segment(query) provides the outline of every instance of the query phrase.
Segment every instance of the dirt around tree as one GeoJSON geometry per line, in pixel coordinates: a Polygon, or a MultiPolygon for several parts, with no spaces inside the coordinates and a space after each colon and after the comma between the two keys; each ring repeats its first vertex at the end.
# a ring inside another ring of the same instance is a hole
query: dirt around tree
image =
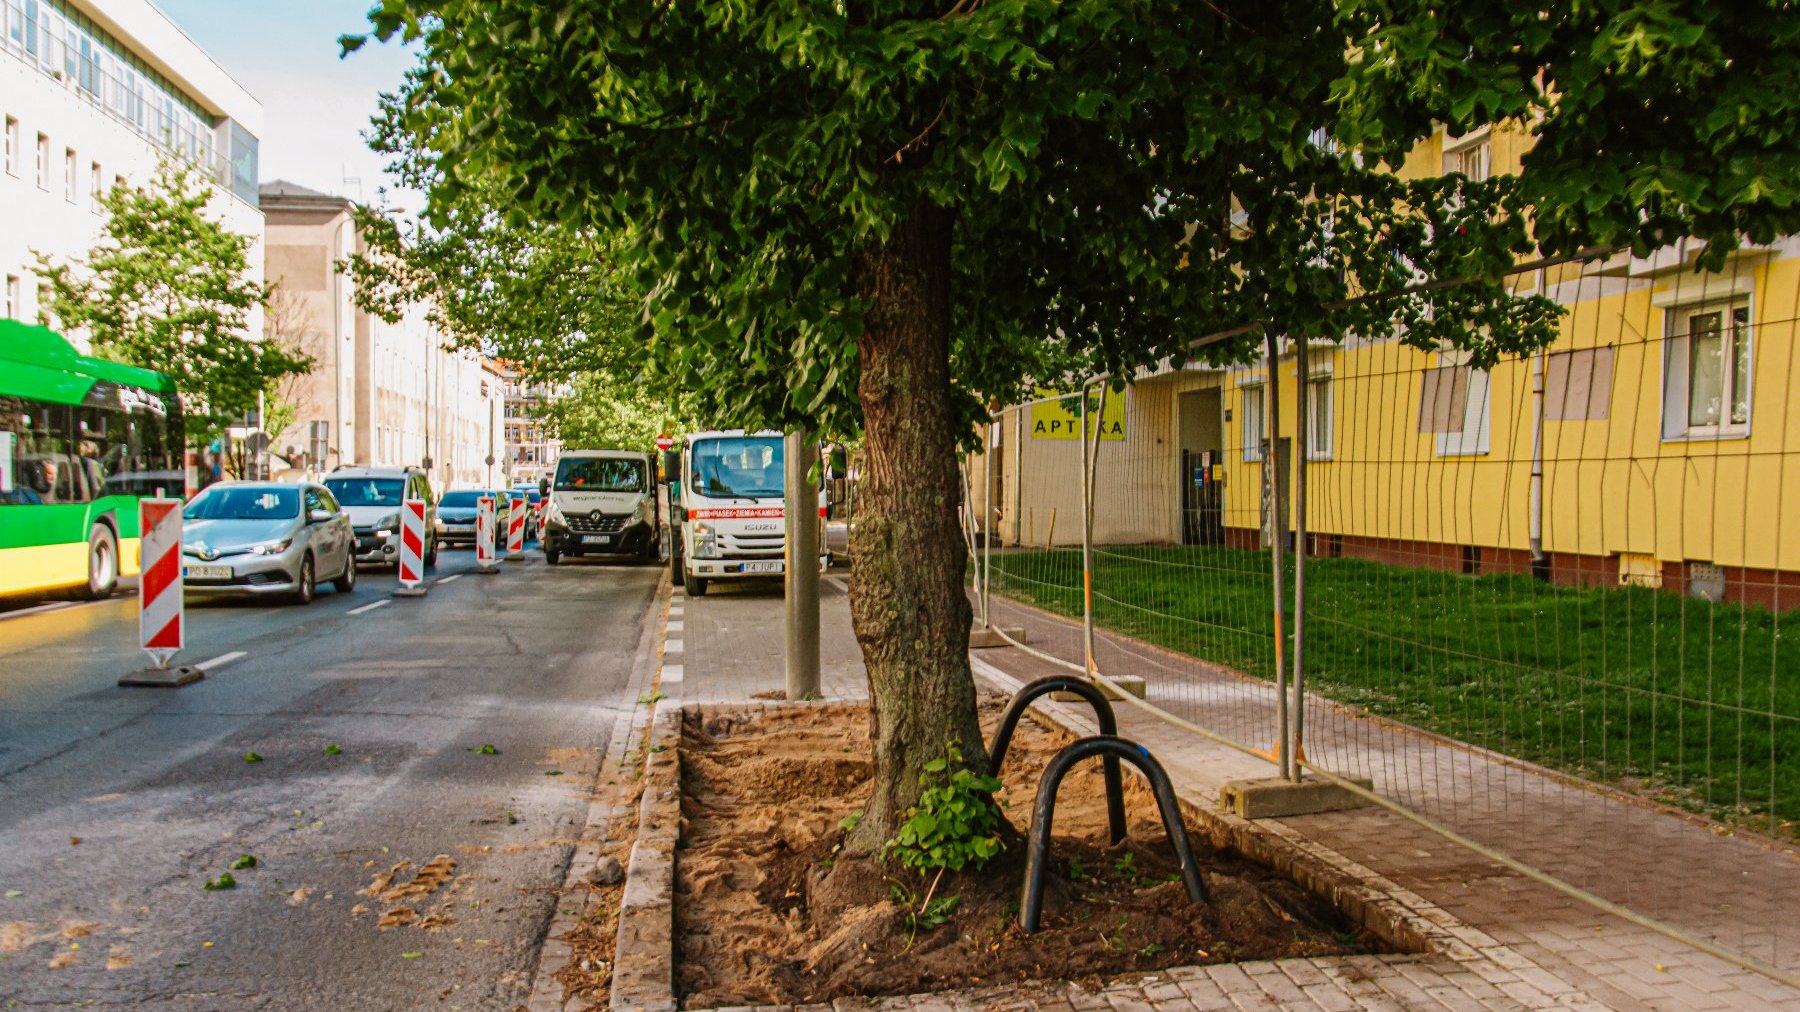
{"type": "MultiPolygon", "coordinates": [[[[1028,980],[1116,978],[1180,965],[1380,951],[1381,944],[1328,904],[1270,869],[1192,838],[1213,903],[1189,902],[1149,790],[1127,778],[1130,841],[1108,849],[1100,763],[1084,763],[1065,779],[1057,806],[1043,928],[1027,936],[1016,925],[1023,878],[1023,846],[1013,846],[981,871],[946,875],[936,885],[892,861],[842,858],[843,820],[858,811],[871,789],[867,714],[863,707],[835,706],[709,716],[684,728],[682,763],[684,842],[676,860],[676,990],[686,1008],[823,1001],[842,996],[908,994],[1028,980]]],[[[1068,740],[1025,719],[1020,725],[1001,776],[1003,812],[1023,828],[1045,763],[1068,740]]],[[[990,734],[1004,699],[982,699],[983,730],[990,734]]]]}

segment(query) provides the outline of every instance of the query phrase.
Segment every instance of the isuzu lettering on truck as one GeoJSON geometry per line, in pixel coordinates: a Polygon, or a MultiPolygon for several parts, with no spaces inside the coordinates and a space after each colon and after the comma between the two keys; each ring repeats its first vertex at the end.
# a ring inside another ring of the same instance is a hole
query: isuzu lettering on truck
{"type": "Polygon", "coordinates": [[[649,453],[607,449],[563,449],[549,488],[549,503],[544,510],[541,538],[547,564],[556,565],[563,555],[576,557],[593,554],[634,556],[639,562],[652,562],[660,557],[660,537],[654,457],[649,453]]]}
{"type": "MultiPolygon", "coordinates": [[[[786,542],[784,441],[781,433],[734,430],[696,433],[686,437],[680,450],[669,453],[673,522],[677,531],[671,555],[672,578],[692,596],[704,596],[712,580],[783,576],[786,542]]],[[[816,548],[822,570],[826,564],[822,541],[816,548]]]]}

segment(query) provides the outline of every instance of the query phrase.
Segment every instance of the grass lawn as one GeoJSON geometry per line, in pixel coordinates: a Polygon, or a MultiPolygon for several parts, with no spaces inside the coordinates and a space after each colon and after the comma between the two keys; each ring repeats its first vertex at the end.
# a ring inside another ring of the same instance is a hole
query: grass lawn
{"type": "MultiPolygon", "coordinates": [[[[1800,632],[1800,617],[1638,588],[1572,588],[1545,584],[1523,575],[1470,576],[1354,559],[1309,558],[1306,662],[1308,690],[1483,747],[1641,793],[1775,836],[1800,839],[1800,648],[1779,646],[1784,623],[1790,639],[1800,632]]],[[[1272,622],[1267,552],[1206,547],[1131,546],[1097,548],[1094,581],[1097,625],[1264,678],[1272,678],[1272,622]]],[[[994,592],[1066,615],[1081,615],[1081,553],[1075,550],[994,554],[994,592]]]]}

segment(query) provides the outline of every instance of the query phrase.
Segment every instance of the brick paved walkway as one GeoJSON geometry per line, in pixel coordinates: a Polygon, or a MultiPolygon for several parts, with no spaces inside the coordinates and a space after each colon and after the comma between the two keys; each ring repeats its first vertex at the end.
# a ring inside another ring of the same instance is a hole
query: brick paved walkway
{"type": "MultiPolygon", "coordinates": [[[[996,989],[935,996],[838,1003],[838,1007],[961,1009],[1013,1008],[1070,1009],[1521,1009],[1588,1008],[1683,1010],[1800,1008],[1800,992],[1582,904],[1477,856],[1384,809],[1362,810],[1256,823],[1256,827],[1380,890],[1417,916],[1440,927],[1440,951],[1428,955],[1289,960],[1174,970],[1092,992],[1076,986],[996,989]]],[[[740,700],[783,687],[782,600],[779,589],[733,589],[690,601],[675,593],[665,673],[679,677],[664,690],[687,701],[740,700]]],[[[1223,780],[1269,774],[1269,765],[1192,736],[1133,707],[1120,707],[1121,733],[1144,742],[1162,759],[1186,801],[1211,809],[1223,780]]],[[[824,690],[828,699],[865,696],[866,682],[850,627],[844,583],[839,577],[824,580],[821,621],[824,690]]],[[[1705,876],[1716,865],[1742,867],[1741,858],[1720,859],[1741,843],[1704,836],[1720,849],[1707,851],[1667,814],[1647,813],[1658,862],[1688,859],[1684,874],[1705,876]]],[[[1767,896],[1773,918],[1758,922],[1739,909],[1693,911],[1689,924],[1742,932],[1722,940],[1735,943],[1760,931],[1779,938],[1800,920],[1794,891],[1767,896]]],[[[981,651],[976,658],[977,675],[1000,690],[1060,669],[1014,649],[981,651]]],[[[1561,783],[1501,779],[1518,797],[1497,803],[1502,814],[1528,814],[1536,798],[1567,790],[1561,783]]],[[[1637,852],[1615,850],[1598,853],[1599,866],[1643,869],[1637,852]]],[[[1251,699],[1233,691],[1242,727],[1254,730],[1264,719],[1251,699]]],[[[1070,629],[1033,619],[1035,643],[1052,648],[1070,629]]],[[[1467,750],[1456,750],[1460,757],[1444,767],[1444,778],[1470,767],[1467,750]]],[[[1088,719],[1073,707],[1048,704],[1073,724],[1088,719]]],[[[1154,700],[1171,688],[1148,671],[1154,700]]],[[[1419,761],[1420,746],[1409,742],[1398,753],[1419,761]]],[[[1470,805],[1473,792],[1451,792],[1447,796],[1470,805]]],[[[1192,699],[1207,690],[1190,685],[1192,699]]]]}

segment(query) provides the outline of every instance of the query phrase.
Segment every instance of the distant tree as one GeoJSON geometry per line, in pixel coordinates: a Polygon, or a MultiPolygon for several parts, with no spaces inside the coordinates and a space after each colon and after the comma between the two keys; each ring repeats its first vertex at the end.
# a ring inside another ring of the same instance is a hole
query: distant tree
{"type": "MultiPolygon", "coordinates": [[[[659,3],[646,0],[384,0],[370,13],[376,35],[415,41],[423,63],[393,105],[399,128],[428,156],[434,221],[479,202],[497,214],[612,234],[643,298],[637,332],[670,371],[741,422],[863,436],[850,606],[873,690],[874,785],[848,855],[877,851],[919,801],[923,768],[953,746],[960,765],[986,770],[969,665],[956,453],[986,405],[1090,369],[1122,374],[1188,353],[1194,337],[1229,330],[1239,335],[1207,350],[1216,360],[1246,360],[1272,335],[1396,337],[1421,347],[1462,346],[1478,366],[1551,340],[1559,310],[1543,297],[1515,299],[1500,281],[1519,256],[1588,242],[1562,221],[1632,228],[1637,168],[1614,163],[1608,122],[1674,115],[1696,99],[1613,80],[1665,73],[1692,82],[1679,39],[1706,34],[1711,3],[1629,0],[1604,5],[1281,0],[1154,4],[1133,0],[818,0],[794,3],[659,3]],[[1516,177],[1399,179],[1389,165],[1441,121],[1516,108],[1558,158],[1566,184],[1525,190],[1516,177]],[[1469,283],[1421,287],[1406,298],[1341,306],[1358,295],[1453,276],[1469,283]],[[1557,76],[1583,38],[1611,44],[1572,60],[1590,79],[1557,76]],[[1585,218],[1527,205],[1527,196],[1582,203],[1585,218]],[[1442,90],[1410,91],[1406,75],[1422,68],[1442,90]]],[[[1736,165],[1747,156],[1784,166],[1792,130],[1759,113],[1745,147],[1685,146],[1686,130],[1635,150],[1659,165],[1681,160],[1695,180],[1782,178],[1736,165]]],[[[1702,224],[1723,240],[1737,224],[1793,217],[1791,179],[1774,187],[1689,187],[1704,204],[1670,203],[1655,242],[1702,224]]],[[[1755,38],[1733,29],[1762,91],[1741,98],[1792,116],[1791,30],[1755,38]]],[[[1738,94],[1730,50],[1708,88],[1738,94]]],[[[1733,133],[1732,124],[1712,121],[1692,132],[1733,133]]]]}
{"type": "Polygon", "coordinates": [[[100,197],[106,215],[100,240],[86,256],[60,264],[37,252],[40,271],[51,285],[50,312],[61,327],[86,331],[99,356],[173,375],[182,394],[189,444],[203,444],[218,436],[286,377],[311,370],[313,360],[284,346],[247,337],[251,311],[267,302],[268,289],[249,277],[252,237],[233,232],[207,213],[209,187],[183,166],[165,160],[146,187],[119,187],[100,197]]]}
{"type": "Polygon", "coordinates": [[[679,403],[646,395],[613,373],[584,373],[574,377],[568,394],[545,401],[538,416],[566,447],[648,449],[660,433],[679,434],[700,427],[679,403]]]}

